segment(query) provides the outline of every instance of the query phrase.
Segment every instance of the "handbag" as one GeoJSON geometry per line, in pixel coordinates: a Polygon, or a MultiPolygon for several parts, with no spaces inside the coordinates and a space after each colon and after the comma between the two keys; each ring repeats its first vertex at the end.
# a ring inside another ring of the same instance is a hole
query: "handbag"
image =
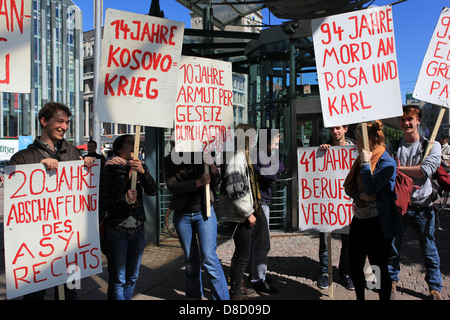
{"type": "Polygon", "coordinates": [[[217,195],[217,201],[214,209],[216,213],[217,220],[222,221],[232,222],[236,222],[241,223],[245,221],[245,218],[238,212],[229,196],[225,193],[221,193],[217,195]]]}

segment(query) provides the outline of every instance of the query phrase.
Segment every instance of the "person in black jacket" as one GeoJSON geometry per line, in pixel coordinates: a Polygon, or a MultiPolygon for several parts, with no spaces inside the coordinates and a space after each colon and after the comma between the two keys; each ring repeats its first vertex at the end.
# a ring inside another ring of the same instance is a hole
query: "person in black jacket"
{"type": "Polygon", "coordinates": [[[205,173],[204,164],[200,152],[198,164],[195,162],[196,158],[194,153],[189,154],[190,158],[183,162],[173,161],[172,156],[176,156],[174,149],[172,153],[164,158],[164,168],[166,185],[171,194],[170,209],[174,211],[174,224],[185,255],[185,267],[186,279],[185,290],[187,299],[201,299],[203,295],[201,267],[201,261],[206,270],[207,277],[211,285],[211,292],[214,300],[229,300],[228,287],[224,273],[216,252],[217,224],[216,215],[212,204],[214,200],[213,193],[211,191],[211,202],[207,204],[206,200],[205,185],[210,184],[210,191],[217,187],[220,181],[220,176],[217,168],[209,154],[205,153],[205,163],[209,163],[209,173],[205,173]],[[207,216],[206,206],[210,207],[210,216],[207,216]]]}
{"type": "Polygon", "coordinates": [[[127,134],[117,137],[113,144],[113,156],[108,159],[101,173],[100,184],[100,206],[99,210],[102,215],[106,215],[105,245],[104,249],[108,262],[108,269],[109,277],[107,295],[108,300],[131,300],[139,273],[139,269],[145,244],[144,222],[147,220],[143,204],[143,192],[150,196],[156,195],[158,188],[157,184],[151,175],[147,167],[138,159],[133,159],[134,153],[134,139],[132,135],[127,134]],[[133,170],[137,172],[136,189],[131,189],[132,175],[133,170]]]}
{"type": "Polygon", "coordinates": [[[106,158],[101,154],[99,154],[96,152],[97,146],[97,142],[93,140],[89,140],[87,143],[87,149],[88,153],[87,154],[83,156],[83,158],[88,157],[92,157],[98,159],[100,159],[101,163],[102,170],[106,162],[106,158]]]}
{"type": "MultiPolygon", "coordinates": [[[[39,112],[38,116],[42,133],[27,148],[19,151],[12,156],[10,160],[10,165],[32,164],[41,163],[45,165],[46,169],[53,170],[57,168],[59,161],[66,161],[83,160],[80,151],[75,147],[67,142],[64,138],[64,136],[69,127],[70,118],[72,114],[69,108],[62,103],[54,102],[47,102],[39,112]]],[[[46,294],[46,290],[41,290],[36,292],[31,293],[24,296],[24,300],[43,300],[46,294]]],[[[76,291],[68,288],[64,285],[65,299],[72,300],[76,300],[76,291]]],[[[96,158],[87,157],[84,160],[86,165],[92,165],[96,158]]],[[[55,290],[55,298],[57,295],[57,290],[55,290]]]]}

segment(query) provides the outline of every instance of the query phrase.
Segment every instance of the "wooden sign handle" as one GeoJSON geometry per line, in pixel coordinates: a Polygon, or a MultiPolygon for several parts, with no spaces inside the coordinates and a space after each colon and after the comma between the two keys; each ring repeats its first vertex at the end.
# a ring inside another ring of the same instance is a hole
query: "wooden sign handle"
{"type": "Polygon", "coordinates": [[[441,109],[437,119],[432,133],[426,150],[422,162],[430,152],[436,137],[446,110],[446,108],[445,107],[441,107],[441,109]]]}
{"type": "MultiPolygon", "coordinates": [[[[363,141],[363,149],[367,151],[370,151],[369,139],[368,137],[367,122],[366,124],[365,122],[361,124],[362,133],[363,141]]],[[[372,167],[371,165],[370,167],[372,167]]],[[[371,170],[372,172],[372,169],[371,170]]]]}
{"type": "MultiPolygon", "coordinates": [[[[140,125],[136,125],[135,139],[134,146],[134,152],[133,159],[138,159],[139,150],[140,136],[141,127],[140,125]]],[[[131,179],[131,190],[136,190],[137,174],[138,173],[134,170],[133,170],[131,179]]],[[[134,202],[135,201],[131,202],[134,203],[134,202]]]]}
{"type": "Polygon", "coordinates": [[[331,235],[331,233],[327,233],[327,242],[328,258],[327,256],[328,262],[328,268],[329,296],[332,300],[334,298],[333,285],[333,274],[332,255],[331,235]]]}
{"type": "MultiPolygon", "coordinates": [[[[208,218],[211,214],[210,201],[210,184],[208,183],[205,187],[206,204],[207,216],[208,218]]],[[[205,173],[209,173],[209,165],[205,164],[204,167],[205,173]]]]}

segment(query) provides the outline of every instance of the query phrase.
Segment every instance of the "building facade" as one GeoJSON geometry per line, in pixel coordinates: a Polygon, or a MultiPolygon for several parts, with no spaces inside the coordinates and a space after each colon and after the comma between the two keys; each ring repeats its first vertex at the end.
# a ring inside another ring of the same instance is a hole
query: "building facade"
{"type": "Polygon", "coordinates": [[[35,137],[41,133],[37,115],[42,106],[49,101],[57,101],[65,104],[72,110],[73,118],[65,138],[76,145],[82,141],[83,112],[81,108],[82,104],[83,80],[81,72],[82,61],[82,14],[78,7],[70,0],[32,0],[31,14],[32,18],[31,31],[31,92],[26,94],[12,93],[1,93],[0,106],[0,111],[2,125],[0,129],[0,137],[16,137],[20,135],[31,135],[35,137]]]}

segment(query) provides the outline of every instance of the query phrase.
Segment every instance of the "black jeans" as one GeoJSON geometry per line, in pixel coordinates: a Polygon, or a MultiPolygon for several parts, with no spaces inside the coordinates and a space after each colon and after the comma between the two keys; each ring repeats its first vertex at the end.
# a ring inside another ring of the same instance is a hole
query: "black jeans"
{"type": "Polygon", "coordinates": [[[365,295],[366,281],[364,271],[365,262],[367,256],[371,265],[379,268],[379,278],[377,278],[377,282],[380,287],[379,294],[380,300],[389,300],[391,292],[391,281],[389,275],[387,263],[391,246],[392,239],[385,239],[382,230],[381,225],[379,221],[379,217],[375,217],[366,219],[359,219],[354,217],[350,225],[349,246],[350,274],[355,287],[355,291],[357,300],[365,300],[365,295]]]}
{"type": "Polygon", "coordinates": [[[230,288],[230,295],[236,294],[240,293],[241,289],[241,284],[243,277],[244,272],[248,263],[251,251],[251,245],[252,235],[253,229],[249,226],[248,219],[243,223],[239,223],[236,227],[236,231],[234,232],[234,236],[235,250],[231,261],[230,288]]]}

